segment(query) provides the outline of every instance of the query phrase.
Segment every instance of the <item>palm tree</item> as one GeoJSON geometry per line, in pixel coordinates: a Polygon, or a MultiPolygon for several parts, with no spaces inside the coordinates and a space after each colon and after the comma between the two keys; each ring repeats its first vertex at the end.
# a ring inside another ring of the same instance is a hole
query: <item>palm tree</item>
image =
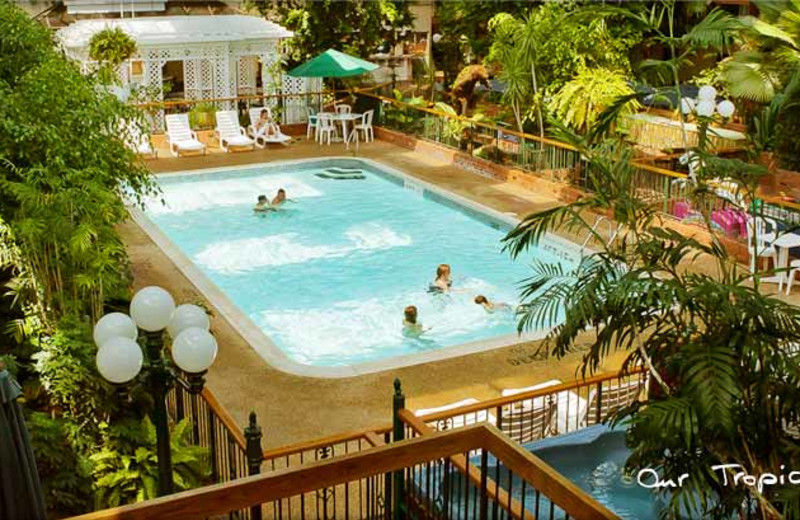
{"type": "MultiPolygon", "coordinates": [[[[611,422],[628,424],[628,443],[632,450],[627,466],[632,471],[647,467],[676,482],[684,474],[683,486],[667,491],[669,515],[696,518],[726,518],[752,510],[757,518],[797,518],[800,513],[800,487],[788,485],[757,487],[723,485],[723,477],[732,480],[732,473],[742,471],[750,475],[777,474],[800,465],[800,351],[800,309],[759,291],[758,279],[736,263],[717,238],[706,215],[706,229],[712,240],[704,242],[663,226],[659,203],[640,197],[630,148],[619,140],[591,143],[554,121],[558,138],[570,140],[588,163],[588,182],[594,193],[574,203],[527,216],[504,240],[512,257],[521,255],[547,232],[562,230],[595,234],[596,252],[583,256],[574,268],[533,262],[533,274],[523,285],[519,330],[552,326],[561,308],[565,318],[550,331],[543,348],[559,357],[578,350],[584,351],[582,374],[593,373],[608,355],[621,351],[627,353],[623,370],[642,365],[649,373],[651,385],[647,399],[617,412],[611,422]],[[611,214],[624,230],[619,240],[608,245],[592,229],[589,213],[611,214]],[[687,268],[693,265],[704,265],[702,270],[687,268]],[[738,464],[720,469],[721,464],[738,464]]],[[[717,175],[734,177],[751,197],[762,170],[741,162],[703,154],[696,184],[690,187],[693,207],[710,208],[708,199],[714,195],[708,181],[717,175]]]]}

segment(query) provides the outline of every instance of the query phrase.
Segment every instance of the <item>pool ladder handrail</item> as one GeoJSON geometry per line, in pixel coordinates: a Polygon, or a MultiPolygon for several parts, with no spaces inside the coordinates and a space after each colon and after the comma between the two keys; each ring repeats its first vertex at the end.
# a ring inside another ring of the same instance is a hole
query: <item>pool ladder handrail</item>
{"type": "Polygon", "coordinates": [[[590,231],[581,246],[581,256],[584,256],[588,244],[597,234],[598,236],[597,229],[603,221],[606,223],[606,230],[608,234],[608,239],[605,245],[608,246],[615,240],[619,233],[619,226],[614,226],[611,220],[601,214],[596,219],[590,231]]]}

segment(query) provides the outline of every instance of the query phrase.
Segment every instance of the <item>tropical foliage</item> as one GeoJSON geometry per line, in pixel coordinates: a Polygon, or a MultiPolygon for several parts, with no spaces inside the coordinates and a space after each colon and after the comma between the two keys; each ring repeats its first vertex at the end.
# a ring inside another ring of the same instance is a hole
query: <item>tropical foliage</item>
{"type": "MultiPolygon", "coordinates": [[[[157,498],[158,471],[155,428],[149,418],[145,417],[141,422],[125,421],[109,431],[104,440],[102,449],[91,456],[96,489],[96,506],[100,508],[113,507],[124,504],[157,498]]],[[[207,449],[191,444],[191,422],[184,420],[175,425],[170,432],[171,449],[173,468],[173,479],[176,491],[191,489],[203,484],[210,473],[206,461],[207,449]]]]}
{"type": "Polygon", "coordinates": [[[564,322],[552,329],[545,347],[558,357],[583,349],[583,374],[595,372],[604,358],[616,352],[626,352],[625,367],[645,366],[651,382],[648,398],[616,413],[614,422],[628,421],[629,469],[634,472],[647,466],[677,483],[684,474],[682,487],[665,490],[669,516],[699,518],[729,518],[753,509],[761,518],[796,518],[800,512],[800,492],[788,484],[768,486],[726,485],[735,470],[751,475],[779,474],[800,464],[800,354],[795,346],[800,343],[800,309],[759,290],[759,279],[740,267],[723,246],[710,221],[715,177],[734,179],[751,201],[762,170],[737,160],[716,158],[700,148],[697,177],[686,186],[693,207],[700,208],[709,240],[705,241],[671,229],[660,215],[660,206],[640,197],[631,149],[617,140],[592,144],[563,126],[557,135],[575,145],[588,163],[587,174],[591,195],[577,202],[530,215],[506,237],[507,248],[514,257],[522,254],[547,232],[561,229],[595,234],[597,252],[585,255],[575,267],[535,263],[533,276],[524,284],[520,330],[552,324],[559,308],[566,308],[564,322]],[[623,228],[622,238],[609,244],[592,230],[593,213],[610,214],[623,228]],[[738,464],[721,471],[712,468],[726,464],[738,464]],[[703,264],[704,269],[686,269],[703,264]]]}
{"type": "MultiPolygon", "coordinates": [[[[553,97],[550,108],[559,119],[579,131],[584,131],[591,127],[599,115],[620,97],[629,96],[634,93],[623,75],[606,69],[584,69],[562,87],[553,97]]],[[[632,99],[625,104],[617,113],[621,115],[635,112],[640,106],[636,100],[632,99]]]]}
{"type": "Polygon", "coordinates": [[[101,68],[98,72],[101,76],[104,83],[112,83],[118,80],[116,69],[127,60],[134,55],[137,49],[135,41],[129,35],[119,28],[108,28],[94,34],[89,42],[89,57],[100,64],[101,68]]]}
{"type": "Polygon", "coordinates": [[[304,0],[248,0],[247,4],[260,13],[281,24],[294,32],[294,37],[286,42],[290,65],[302,62],[330,48],[334,48],[343,52],[365,58],[376,51],[378,46],[385,40],[391,41],[394,37],[394,30],[409,26],[413,20],[406,2],[395,0],[357,0],[349,2],[339,2],[331,0],[314,1],[304,0]],[[383,25],[391,28],[386,30],[383,25]]]}

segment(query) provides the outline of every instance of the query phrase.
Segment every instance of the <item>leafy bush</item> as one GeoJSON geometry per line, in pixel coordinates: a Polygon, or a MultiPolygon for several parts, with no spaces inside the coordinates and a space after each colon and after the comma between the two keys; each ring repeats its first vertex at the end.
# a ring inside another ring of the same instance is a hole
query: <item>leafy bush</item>
{"type": "MultiPolygon", "coordinates": [[[[141,422],[123,421],[107,430],[101,451],[91,456],[94,466],[92,474],[95,479],[96,497],[96,507],[102,508],[157,498],[158,471],[155,428],[149,418],[145,417],[141,422]]],[[[202,485],[210,473],[207,463],[207,449],[191,445],[191,422],[187,419],[173,426],[170,436],[173,468],[173,478],[176,490],[186,490],[202,485]]]]}
{"type": "Polygon", "coordinates": [[[73,317],[68,317],[61,320],[57,331],[51,335],[44,335],[34,342],[41,348],[33,357],[42,385],[49,395],[50,404],[80,428],[81,436],[74,441],[84,449],[93,446],[100,438],[99,423],[111,413],[113,404],[109,385],[105,382],[96,370],[95,359],[97,349],[93,343],[91,325],[80,321],[73,317]]]}
{"type": "Polygon", "coordinates": [[[38,470],[44,490],[45,502],[50,510],[63,514],[78,514],[88,511],[91,507],[91,481],[89,477],[90,465],[88,460],[79,455],[69,438],[70,423],[62,419],[51,418],[47,413],[33,412],[27,419],[38,470]]]}
{"type": "MultiPolygon", "coordinates": [[[[552,100],[551,109],[554,114],[570,126],[580,131],[584,131],[591,127],[599,115],[619,97],[630,95],[633,91],[622,74],[606,69],[599,68],[595,69],[583,69],[570,81],[565,84],[555,95],[552,100]]],[[[638,102],[631,100],[620,113],[634,113],[639,106],[638,102]]]]}

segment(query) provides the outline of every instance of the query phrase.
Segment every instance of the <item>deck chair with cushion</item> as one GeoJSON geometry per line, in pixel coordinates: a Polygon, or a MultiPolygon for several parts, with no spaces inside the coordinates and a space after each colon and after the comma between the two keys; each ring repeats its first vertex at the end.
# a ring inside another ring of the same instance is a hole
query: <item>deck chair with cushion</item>
{"type": "Polygon", "coordinates": [[[253,107],[248,110],[250,123],[247,128],[248,135],[255,139],[257,147],[264,148],[267,143],[275,143],[286,144],[292,140],[290,136],[283,134],[277,122],[275,122],[269,107],[253,107]],[[269,122],[265,128],[259,129],[258,124],[260,120],[261,113],[267,110],[269,122]]]}
{"type": "Polygon", "coordinates": [[[215,131],[215,136],[219,141],[221,149],[227,152],[231,152],[231,147],[255,149],[255,141],[246,135],[244,128],[240,126],[237,112],[233,110],[228,111],[216,111],[216,118],[217,125],[215,131]]]}
{"type": "Polygon", "coordinates": [[[165,116],[166,124],[166,132],[167,142],[171,152],[174,156],[179,157],[181,152],[206,152],[206,145],[199,141],[196,133],[192,131],[189,122],[188,114],[184,113],[182,114],[170,114],[165,116]]]}
{"type": "Polygon", "coordinates": [[[601,422],[615,411],[628,405],[637,400],[642,390],[647,385],[636,379],[613,386],[604,387],[599,395],[596,388],[592,389],[589,395],[585,415],[582,422],[583,426],[590,426],[601,422]],[[598,419],[598,400],[600,414],[598,419]]]}
{"type": "MultiPolygon", "coordinates": [[[[520,400],[501,407],[501,415],[498,426],[508,437],[517,442],[522,443],[543,438],[555,431],[556,427],[553,423],[558,407],[558,398],[551,396],[543,396],[520,400]]],[[[506,389],[501,392],[502,397],[511,396],[560,384],[561,380],[552,380],[524,388],[506,389]]]]}

